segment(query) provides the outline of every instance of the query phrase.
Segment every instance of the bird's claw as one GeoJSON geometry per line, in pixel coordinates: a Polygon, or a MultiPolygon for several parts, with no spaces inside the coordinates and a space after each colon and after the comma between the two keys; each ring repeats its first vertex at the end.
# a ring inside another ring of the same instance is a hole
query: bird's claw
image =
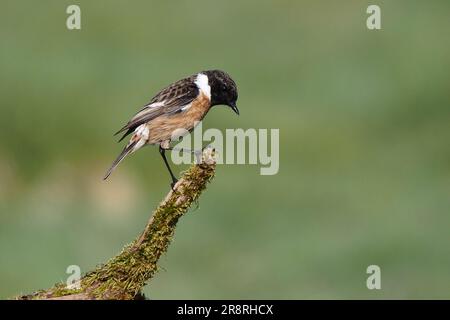
{"type": "Polygon", "coordinates": [[[173,192],[175,192],[175,189],[174,188],[176,184],[178,181],[177,179],[174,179],[170,185],[173,192]]]}

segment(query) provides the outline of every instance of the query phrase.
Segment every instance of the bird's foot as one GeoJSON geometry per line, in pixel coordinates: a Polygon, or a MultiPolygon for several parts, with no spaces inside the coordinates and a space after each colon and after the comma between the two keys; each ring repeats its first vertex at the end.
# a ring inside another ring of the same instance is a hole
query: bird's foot
{"type": "Polygon", "coordinates": [[[178,179],[174,178],[173,177],[172,183],[170,185],[173,192],[175,192],[175,189],[174,188],[176,184],[178,181],[178,179]]]}
{"type": "Polygon", "coordinates": [[[194,154],[195,158],[195,162],[196,164],[200,164],[202,161],[202,150],[193,150],[192,153],[194,154]]]}
{"type": "Polygon", "coordinates": [[[209,144],[201,149],[202,150],[194,150],[194,152],[196,159],[196,163],[198,164],[202,163],[208,159],[215,153],[215,149],[214,146],[209,144]],[[206,154],[205,151],[208,151],[206,154]]]}

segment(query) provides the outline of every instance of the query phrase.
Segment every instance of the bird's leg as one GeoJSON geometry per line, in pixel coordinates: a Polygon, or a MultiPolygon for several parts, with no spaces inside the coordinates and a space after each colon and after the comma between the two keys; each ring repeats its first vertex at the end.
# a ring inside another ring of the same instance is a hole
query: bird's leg
{"type": "Polygon", "coordinates": [[[168,163],[167,159],[165,155],[165,149],[160,146],[159,147],[159,151],[169,172],[171,176],[172,180],[171,187],[173,191],[174,189],[174,187],[178,180],[177,180],[172,171],[168,163]]]}

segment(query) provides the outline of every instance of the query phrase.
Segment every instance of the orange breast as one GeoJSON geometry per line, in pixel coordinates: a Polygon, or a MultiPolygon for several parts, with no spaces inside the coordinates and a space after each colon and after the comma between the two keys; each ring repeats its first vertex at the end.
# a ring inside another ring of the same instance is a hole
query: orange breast
{"type": "Polygon", "coordinates": [[[148,123],[149,131],[149,137],[148,144],[155,144],[171,139],[172,134],[178,129],[183,129],[188,131],[192,130],[197,122],[201,121],[208,111],[210,107],[210,100],[203,94],[202,94],[192,102],[189,109],[172,115],[163,115],[153,120],[148,123]]]}

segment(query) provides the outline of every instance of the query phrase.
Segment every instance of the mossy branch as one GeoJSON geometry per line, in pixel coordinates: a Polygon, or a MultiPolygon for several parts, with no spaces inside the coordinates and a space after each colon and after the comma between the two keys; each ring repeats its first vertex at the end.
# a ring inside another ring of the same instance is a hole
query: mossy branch
{"type": "Polygon", "coordinates": [[[180,217],[185,214],[193,202],[197,200],[209,181],[214,177],[216,162],[213,149],[208,148],[203,151],[201,163],[191,166],[159,205],[153,213],[142,234],[134,241],[123,249],[121,253],[82,277],[79,284],[79,289],[68,289],[65,283],[59,283],[47,290],[42,290],[29,295],[20,296],[16,299],[74,299],[78,300],[95,299],[137,299],[142,298],[141,289],[154,275],[158,269],[157,263],[162,254],[166,252],[175,232],[176,225],[180,217]]]}

